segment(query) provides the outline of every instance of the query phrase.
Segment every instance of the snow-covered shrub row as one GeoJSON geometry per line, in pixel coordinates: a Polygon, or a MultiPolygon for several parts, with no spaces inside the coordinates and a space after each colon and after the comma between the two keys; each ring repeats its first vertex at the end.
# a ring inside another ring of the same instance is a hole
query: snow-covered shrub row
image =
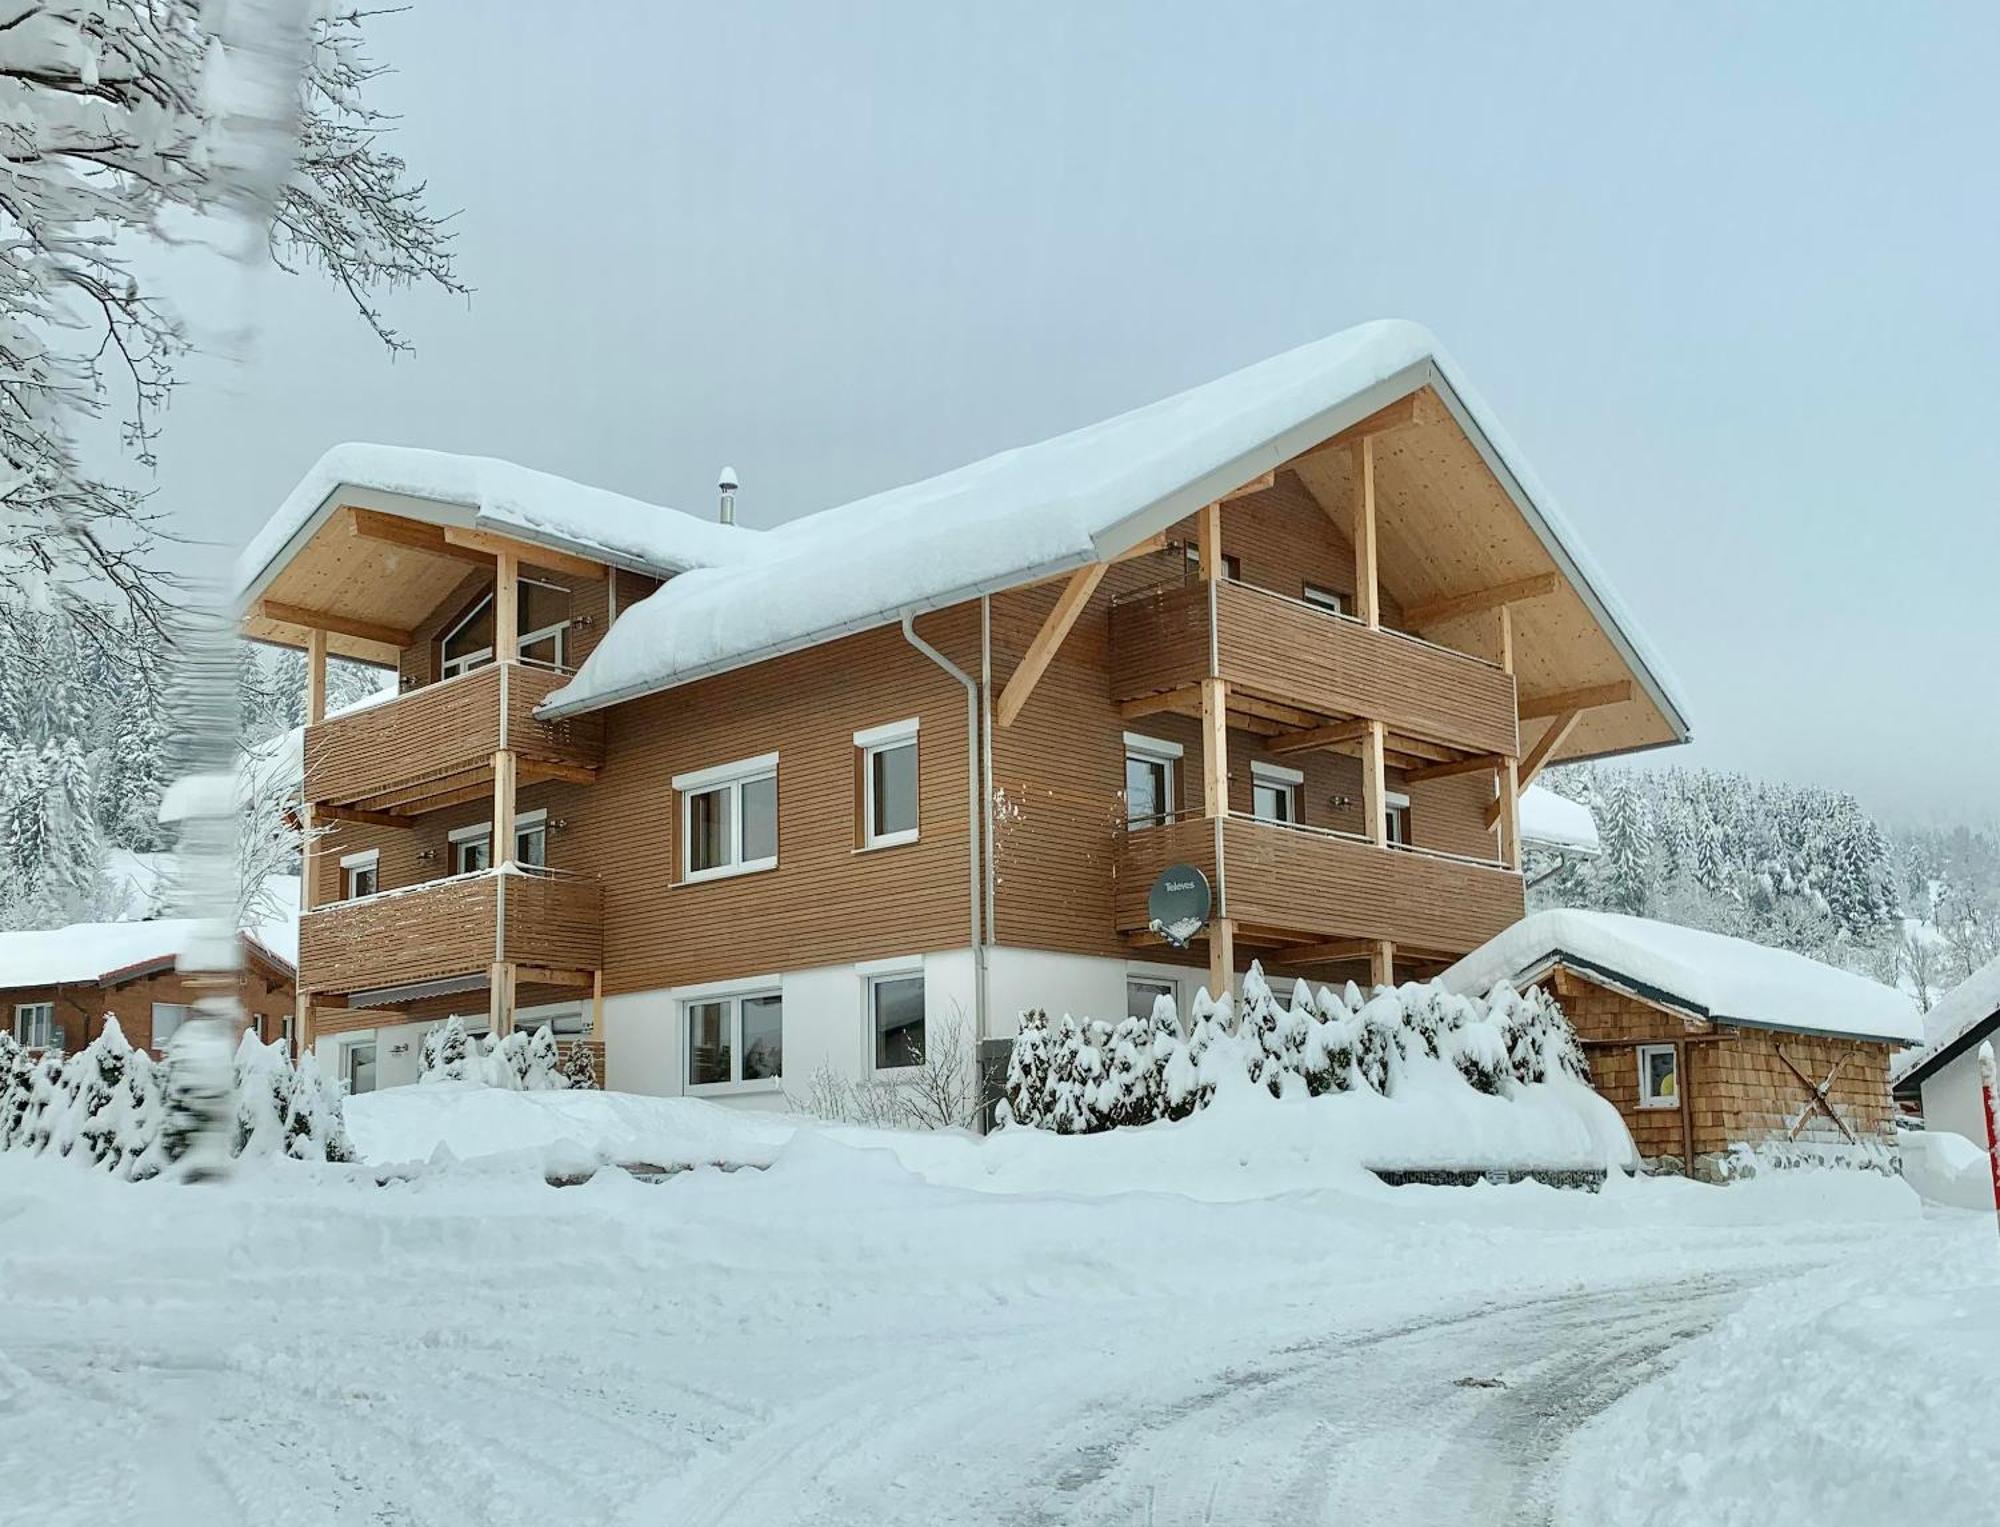
{"type": "MultiPolygon", "coordinates": [[[[191,1024],[177,1033],[162,1062],[128,1043],[115,1019],[107,1014],[102,1034],[82,1051],[69,1057],[53,1049],[34,1054],[0,1032],[0,1148],[66,1157],[135,1181],[152,1177],[185,1155],[195,1128],[196,1035],[191,1024]]],[[[325,1083],[310,1053],[294,1068],[282,1043],[265,1044],[246,1031],[234,1057],[230,1097],[222,1101],[235,1120],[229,1154],[332,1161],[352,1160],[336,1092],[325,1083]]]]}
{"type": "Polygon", "coordinates": [[[1115,1025],[1065,1015],[1053,1025],[1040,1009],[1025,1013],[1010,1057],[1003,1120],[1074,1135],[1186,1117],[1207,1103],[1229,1072],[1240,1072],[1275,1097],[1306,1097],[1364,1089],[1393,1097],[1407,1063],[1416,1055],[1447,1061],[1475,1091],[1507,1097],[1517,1084],[1543,1082],[1559,1072],[1588,1083],[1588,1069],[1573,1029],[1552,999],[1538,988],[1520,994],[1503,984],[1483,1000],[1453,994],[1434,983],[1379,989],[1366,999],[1351,981],[1341,992],[1296,983],[1289,1006],[1279,1001],[1255,963],[1244,980],[1240,1017],[1233,999],[1198,994],[1184,1035],[1171,997],[1160,996],[1147,1020],[1128,1017],[1115,1025]]]}
{"type": "Polygon", "coordinates": [[[509,1090],[556,1090],[597,1087],[594,1062],[587,1046],[577,1040],[561,1051],[547,1025],[531,1033],[518,1029],[492,1041],[468,1034],[461,1019],[454,1016],[426,1032],[420,1045],[419,1082],[471,1081],[509,1090]]]}

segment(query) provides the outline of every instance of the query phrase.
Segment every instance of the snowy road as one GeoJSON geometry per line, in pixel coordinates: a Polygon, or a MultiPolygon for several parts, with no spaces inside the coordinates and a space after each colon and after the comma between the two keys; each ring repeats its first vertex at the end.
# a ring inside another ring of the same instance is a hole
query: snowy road
{"type": "Polygon", "coordinates": [[[1757,1290],[1827,1274],[1901,1278],[1930,1229],[1882,1183],[1826,1196],[1776,1185],[1716,1192],[1653,1183],[1595,1197],[1536,1188],[1297,1193],[1228,1204],[1139,1192],[1098,1198],[977,1192],[923,1182],[881,1152],[820,1149],[756,1173],[698,1173],[655,1187],[616,1176],[558,1191],[527,1175],[456,1167],[387,1189],[293,1171],[205,1191],[113,1184],[61,1163],[0,1160],[0,1467],[8,1520],[137,1524],[707,1524],[711,1527],[891,1527],[1547,1521],[1566,1438],[1757,1290]]]}

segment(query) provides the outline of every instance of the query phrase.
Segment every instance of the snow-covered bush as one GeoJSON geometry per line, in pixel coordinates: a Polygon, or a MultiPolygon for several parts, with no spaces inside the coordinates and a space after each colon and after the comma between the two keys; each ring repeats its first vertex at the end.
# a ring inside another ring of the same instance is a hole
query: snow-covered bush
{"type": "Polygon", "coordinates": [[[115,1019],[107,1015],[102,1033],[80,1053],[66,1058],[52,1051],[33,1059],[10,1040],[0,1051],[0,1148],[64,1157],[134,1181],[151,1177],[187,1156],[209,1118],[228,1122],[226,1156],[288,1155],[298,1160],[352,1160],[336,1093],[324,1082],[310,1053],[294,1069],[282,1042],[266,1045],[246,1031],[232,1061],[217,1070],[209,1054],[177,1033],[163,1063],[130,1046],[115,1019]]]}
{"type": "Polygon", "coordinates": [[[1188,1117],[1240,1077],[1274,1097],[1313,1097],[1365,1088],[1387,1098],[1416,1073],[1457,1079],[1476,1092],[1510,1098],[1518,1086],[1563,1076],[1588,1083],[1576,1036],[1554,1001],[1537,989],[1522,997],[1503,984],[1483,1000],[1455,994],[1435,983],[1378,989],[1368,999],[1350,982],[1342,993],[1295,983],[1289,1005],[1279,1001],[1256,964],[1244,980],[1240,1019],[1229,995],[1213,1002],[1204,989],[1196,994],[1189,1032],[1183,1037],[1171,998],[1158,997],[1149,1022],[1127,1018],[1114,1027],[1066,1014],[1052,1026],[1042,1010],[1024,1012],[1010,1061],[1001,1122],[1072,1135],[1188,1117]]]}
{"type": "Polygon", "coordinates": [[[580,1039],[572,1039],[561,1051],[560,1070],[569,1088],[576,1090],[596,1090],[599,1086],[595,1058],[590,1046],[580,1039]]]}
{"type": "MultiPolygon", "coordinates": [[[[472,1081],[507,1090],[560,1090],[574,1086],[565,1058],[559,1055],[553,1035],[546,1025],[531,1033],[520,1028],[496,1039],[483,1040],[466,1032],[462,1018],[451,1016],[425,1033],[419,1047],[419,1082],[472,1081]]],[[[594,1071],[586,1050],[583,1060],[593,1079],[584,1085],[594,1085],[594,1071]]]]}

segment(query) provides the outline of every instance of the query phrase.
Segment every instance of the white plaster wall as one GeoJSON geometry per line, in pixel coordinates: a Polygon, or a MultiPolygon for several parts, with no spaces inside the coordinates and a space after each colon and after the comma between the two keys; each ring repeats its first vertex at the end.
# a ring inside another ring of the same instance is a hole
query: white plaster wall
{"type": "Polygon", "coordinates": [[[1114,1023],[1125,1015],[1125,985],[1128,975],[1175,981],[1178,1008],[1184,1019],[1197,989],[1206,983],[1205,971],[1150,962],[1002,947],[988,951],[989,1036],[1010,1037],[1018,1032],[1020,1013],[1038,1006],[1054,1017],[1067,1013],[1079,1019],[1086,1016],[1114,1023]]]}
{"type": "Polygon", "coordinates": [[[358,1030],[317,1037],[312,1050],[323,1075],[332,1083],[345,1083],[344,1050],[350,1044],[372,1041],[376,1046],[377,1089],[413,1084],[417,1081],[422,1033],[430,1026],[428,1022],[386,1026],[370,1030],[358,1030]]]}
{"type": "Polygon", "coordinates": [[[1983,1150],[1986,1144],[1986,1127],[1983,1119],[1976,1045],[1940,1069],[1921,1084],[1920,1089],[1926,1129],[1933,1131],[1949,1131],[1963,1136],[1983,1150]]]}
{"type": "Polygon", "coordinates": [[[677,1009],[669,991],[659,990],[608,996],[604,999],[605,1085],[618,1091],[673,1096],[681,1092],[680,1079],[682,1073],[678,1036],[677,1009]]]}

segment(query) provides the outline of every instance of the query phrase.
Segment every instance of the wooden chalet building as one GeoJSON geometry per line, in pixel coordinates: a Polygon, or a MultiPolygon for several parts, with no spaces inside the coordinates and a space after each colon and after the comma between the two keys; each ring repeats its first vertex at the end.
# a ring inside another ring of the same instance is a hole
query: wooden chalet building
{"type": "Polygon", "coordinates": [[[311,674],[303,799],[314,828],[300,940],[302,1026],[331,1065],[362,1055],[385,1083],[410,1079],[420,1027],[451,1011],[502,1029],[547,1019],[601,1036],[614,1088],[767,1097],[825,1067],[850,1076],[897,1072],[933,1044],[1008,1036],[1029,1004],[1107,1015],[1231,979],[1257,957],[1278,973],[1376,981],[1434,973],[1523,916],[1518,793],[1545,765],[1685,741],[1683,710],[1536,480],[1425,330],[1380,322],[1348,331],[1110,421],[761,532],[687,515],[494,461],[357,445],[329,451],[245,553],[240,571],[245,634],[305,649],[311,674]],[[1146,892],[1163,867],[1198,865],[1215,892],[1205,937],[1180,952],[1149,931],[1146,892]],[[329,653],[396,667],[402,693],[368,710],[325,716],[323,670],[329,653]]]}
{"type": "MultiPolygon", "coordinates": [[[[29,1048],[55,1047],[74,1054],[102,1034],[106,1015],[114,1017],[128,1042],[159,1057],[172,1033],[188,1015],[199,993],[176,968],[178,955],[196,926],[184,918],[74,925],[59,929],[0,933],[0,1011],[14,1038],[29,1048]]],[[[274,1042],[292,1031],[296,998],[290,924],[286,923],[244,933],[238,993],[247,1017],[265,1042],[274,1042]]]]}
{"type": "Polygon", "coordinates": [[[1921,1037],[1915,1004],[1892,988],[1800,955],[1696,929],[1611,913],[1559,909],[1530,916],[1444,973],[1443,983],[1459,992],[1484,992],[1503,979],[1522,991],[1535,984],[1551,992],[1576,1028],[1590,1065],[1593,1085],[1618,1108],[1647,1167],[1715,1180],[1729,1174],[1738,1151],[1851,1155],[1893,1146],[1890,1068],[1897,1051],[1921,1037]]]}

